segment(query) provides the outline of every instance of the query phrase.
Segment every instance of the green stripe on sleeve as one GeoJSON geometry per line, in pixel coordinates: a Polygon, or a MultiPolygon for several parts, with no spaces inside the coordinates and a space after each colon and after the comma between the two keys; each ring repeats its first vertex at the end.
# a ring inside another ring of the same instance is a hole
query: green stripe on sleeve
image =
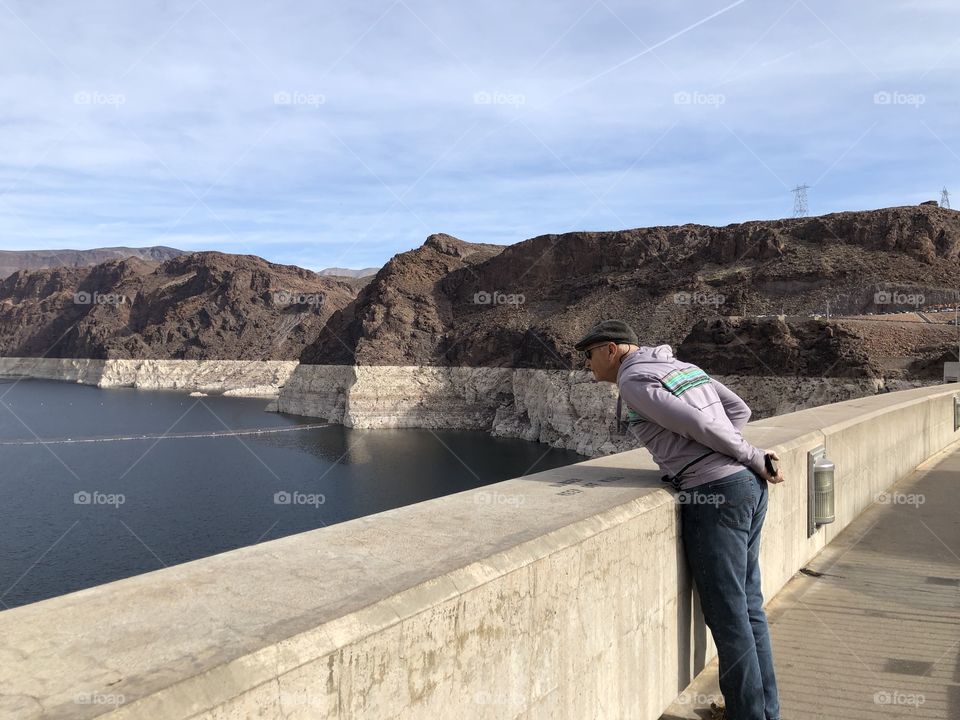
{"type": "Polygon", "coordinates": [[[704,384],[711,380],[701,368],[686,368],[672,371],[661,379],[661,384],[674,395],[678,397],[689,390],[704,384]]]}

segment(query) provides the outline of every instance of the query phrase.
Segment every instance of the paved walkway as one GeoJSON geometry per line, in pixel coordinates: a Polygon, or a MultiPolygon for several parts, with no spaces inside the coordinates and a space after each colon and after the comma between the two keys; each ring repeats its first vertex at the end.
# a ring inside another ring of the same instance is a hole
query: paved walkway
{"type": "MultiPolygon", "coordinates": [[[[784,720],[863,720],[879,718],[960,719],[960,447],[931,459],[914,474],[895,485],[883,499],[869,508],[803,569],[811,574],[798,574],[767,606],[784,720]]],[[[660,720],[700,719],[709,717],[709,701],[721,698],[714,660],[660,720]]]]}

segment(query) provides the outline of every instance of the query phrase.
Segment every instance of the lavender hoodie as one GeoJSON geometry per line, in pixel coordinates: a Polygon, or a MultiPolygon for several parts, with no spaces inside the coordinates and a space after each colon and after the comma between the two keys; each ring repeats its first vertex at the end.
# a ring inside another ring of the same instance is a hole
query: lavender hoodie
{"type": "Polygon", "coordinates": [[[618,422],[622,404],[627,405],[626,421],[629,431],[648,450],[663,472],[673,477],[691,461],[703,457],[685,470],[674,485],[682,491],[750,468],[759,474],[764,471],[764,452],[744,440],[740,432],[752,413],[741,398],[722,384],[706,375],[698,366],[675,359],[670,346],[664,344],[654,347],[642,346],[622,359],[617,378],[620,397],[618,401],[618,422]]]}

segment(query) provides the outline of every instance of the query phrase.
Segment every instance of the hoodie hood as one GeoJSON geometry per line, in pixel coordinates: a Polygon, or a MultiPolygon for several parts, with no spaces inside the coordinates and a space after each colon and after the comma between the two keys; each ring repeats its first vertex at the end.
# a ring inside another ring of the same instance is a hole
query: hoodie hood
{"type": "Polygon", "coordinates": [[[673,360],[674,357],[671,346],[667,344],[663,344],[655,346],[641,346],[635,351],[627,356],[621,363],[618,373],[618,378],[626,369],[639,363],[667,362],[673,360]]]}

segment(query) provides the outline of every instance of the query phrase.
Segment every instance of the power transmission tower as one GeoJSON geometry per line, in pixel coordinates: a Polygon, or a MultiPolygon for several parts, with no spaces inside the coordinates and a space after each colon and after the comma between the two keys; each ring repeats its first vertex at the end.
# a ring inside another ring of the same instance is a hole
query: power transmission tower
{"type": "Polygon", "coordinates": [[[807,217],[809,213],[808,210],[807,191],[810,186],[803,184],[805,185],[799,185],[792,190],[795,196],[794,205],[793,217],[807,217]]]}
{"type": "Polygon", "coordinates": [[[946,187],[944,187],[941,194],[940,207],[950,209],[949,193],[946,187]]]}

